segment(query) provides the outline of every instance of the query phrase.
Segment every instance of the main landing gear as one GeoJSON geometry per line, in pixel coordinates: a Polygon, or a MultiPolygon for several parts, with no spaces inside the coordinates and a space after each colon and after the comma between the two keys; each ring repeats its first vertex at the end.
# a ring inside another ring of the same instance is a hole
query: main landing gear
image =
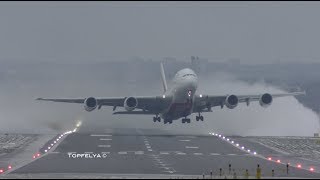
{"type": "Polygon", "coordinates": [[[200,115],[200,111],[198,116],[196,116],[196,121],[201,121],[199,120],[203,121],[204,119],[202,115],[200,115]]]}
{"type": "Polygon", "coordinates": [[[191,122],[190,118],[183,118],[182,121],[182,123],[187,123],[185,122],[190,123],[191,122]]]}

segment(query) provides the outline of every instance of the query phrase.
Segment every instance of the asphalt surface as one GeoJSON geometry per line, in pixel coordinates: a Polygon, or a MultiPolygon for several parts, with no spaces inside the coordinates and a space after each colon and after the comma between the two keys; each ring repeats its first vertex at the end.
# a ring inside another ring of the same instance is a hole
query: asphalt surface
{"type": "MultiPolygon", "coordinates": [[[[124,129],[114,129],[109,132],[93,134],[73,133],[66,136],[54,150],[53,149],[26,165],[11,172],[9,174],[56,173],[83,173],[124,174],[146,174],[150,175],[154,174],[181,175],[200,175],[204,174],[209,175],[212,170],[213,176],[220,176],[220,167],[221,169],[221,175],[232,175],[243,176],[247,168],[251,177],[256,175],[257,164],[261,167],[262,177],[271,177],[274,169],[274,176],[281,177],[300,177],[315,178],[320,177],[320,174],[316,172],[318,163],[312,164],[309,162],[307,169],[312,166],[316,169],[314,172],[307,170],[294,167],[298,160],[291,163],[290,160],[296,158],[269,148],[246,138],[234,137],[228,137],[224,138],[210,135],[206,136],[168,135],[161,131],[154,133],[154,130],[124,129]],[[273,160],[280,159],[283,164],[268,160],[263,158],[273,156],[273,160]],[[289,171],[287,175],[286,162],[290,162],[289,171]],[[244,150],[240,149],[242,145],[245,146],[244,150]],[[230,141],[235,140],[234,145],[230,141]],[[252,153],[257,150],[257,154],[252,153]],[[240,146],[236,147],[237,142],[240,146]],[[230,138],[229,141],[225,139],[230,138]]],[[[43,147],[40,150],[42,154],[47,147],[43,147]]],[[[49,142],[44,146],[48,146],[49,142]]]]}

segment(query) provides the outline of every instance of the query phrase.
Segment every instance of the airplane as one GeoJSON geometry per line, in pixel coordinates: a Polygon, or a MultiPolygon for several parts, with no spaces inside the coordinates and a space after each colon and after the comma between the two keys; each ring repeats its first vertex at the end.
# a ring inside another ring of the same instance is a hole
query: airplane
{"type": "Polygon", "coordinates": [[[182,69],[175,74],[172,87],[168,89],[164,70],[163,63],[160,63],[160,67],[163,90],[163,95],[153,96],[141,96],[133,97],[135,96],[119,97],[108,97],[68,98],[38,98],[35,100],[69,103],[73,103],[84,104],[84,109],[89,112],[95,110],[96,108],[101,109],[102,106],[112,106],[114,112],[117,107],[123,107],[125,111],[117,111],[112,114],[129,114],[142,115],[140,114],[154,115],[153,120],[155,122],[159,122],[163,119],[164,124],[172,124],[173,120],[177,120],[182,118],[182,123],[189,123],[192,121],[187,117],[193,113],[199,113],[196,117],[196,121],[203,121],[204,119],[201,113],[206,112],[212,112],[212,107],[220,106],[221,110],[225,106],[230,109],[234,109],[240,103],[246,103],[247,107],[253,101],[259,101],[260,106],[267,107],[272,103],[273,98],[305,94],[305,92],[297,92],[273,94],[267,93],[255,95],[236,95],[232,94],[228,95],[218,95],[196,94],[196,92],[198,85],[198,78],[195,72],[189,68],[182,69]]]}

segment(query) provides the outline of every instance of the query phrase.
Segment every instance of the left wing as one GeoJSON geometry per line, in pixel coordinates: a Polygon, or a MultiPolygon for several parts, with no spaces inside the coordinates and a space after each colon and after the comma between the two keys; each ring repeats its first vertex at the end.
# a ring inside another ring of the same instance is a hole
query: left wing
{"type": "MultiPolygon", "coordinates": [[[[95,107],[88,111],[90,111],[96,108],[100,109],[102,105],[103,106],[112,106],[114,111],[117,107],[124,107],[125,102],[128,97],[107,97],[95,98],[92,97],[88,98],[38,98],[35,100],[48,101],[66,103],[75,103],[79,104],[90,105],[90,102],[86,101],[90,99],[93,107],[95,107]]],[[[132,97],[137,100],[137,104],[135,108],[136,109],[141,109],[142,111],[138,113],[134,113],[137,111],[128,111],[128,113],[130,112],[133,114],[143,114],[143,112],[146,114],[155,114],[159,113],[164,110],[171,101],[171,97],[167,96],[168,97],[164,98],[161,96],[154,96],[152,97],[132,97]]],[[[116,114],[125,114],[123,113],[113,113],[116,114]]]]}
{"type": "Polygon", "coordinates": [[[232,103],[235,103],[233,104],[234,108],[238,103],[244,103],[244,102],[248,105],[253,101],[258,101],[263,105],[265,104],[266,106],[270,104],[274,98],[289,96],[295,96],[299,95],[306,94],[305,92],[293,92],[289,93],[269,94],[267,93],[259,95],[238,95],[240,96],[232,95],[224,95],[220,96],[208,95],[196,95],[195,100],[195,104],[193,112],[211,112],[211,108],[217,106],[221,106],[222,109],[224,105],[229,106],[232,110],[232,103]],[[230,98],[228,101],[228,97],[230,98]],[[227,102],[229,101],[230,103],[227,102]]]}

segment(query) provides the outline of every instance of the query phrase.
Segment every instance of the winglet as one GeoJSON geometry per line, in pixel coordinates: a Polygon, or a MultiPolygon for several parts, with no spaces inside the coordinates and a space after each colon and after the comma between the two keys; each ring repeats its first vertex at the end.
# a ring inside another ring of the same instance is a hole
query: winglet
{"type": "Polygon", "coordinates": [[[161,75],[162,81],[164,92],[168,91],[167,90],[167,84],[164,71],[163,63],[161,61],[161,75]]]}

